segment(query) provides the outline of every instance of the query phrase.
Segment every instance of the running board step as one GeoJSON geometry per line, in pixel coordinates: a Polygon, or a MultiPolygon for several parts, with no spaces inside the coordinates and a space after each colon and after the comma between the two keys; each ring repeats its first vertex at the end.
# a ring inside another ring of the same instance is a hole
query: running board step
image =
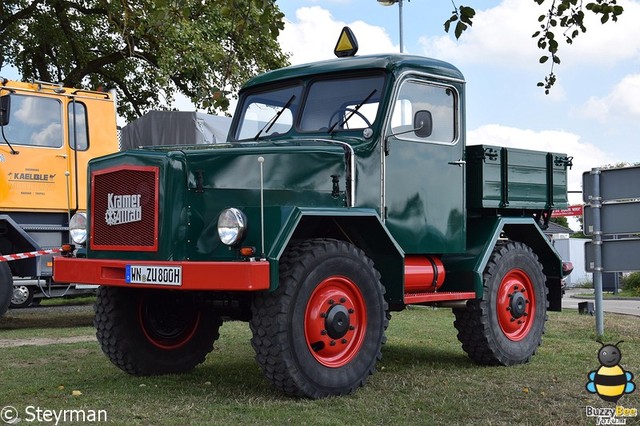
{"type": "Polygon", "coordinates": [[[404,304],[412,304],[436,302],[442,302],[466,300],[476,298],[476,292],[433,292],[429,293],[409,293],[404,295],[404,304]]]}

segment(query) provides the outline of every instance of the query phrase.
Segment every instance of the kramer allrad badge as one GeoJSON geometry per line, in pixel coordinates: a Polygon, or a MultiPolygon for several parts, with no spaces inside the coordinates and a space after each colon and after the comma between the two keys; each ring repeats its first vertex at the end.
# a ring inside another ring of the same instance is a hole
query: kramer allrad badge
{"type": "Polygon", "coordinates": [[[123,195],[116,195],[112,193],[108,193],[108,207],[105,214],[105,218],[106,224],[111,226],[116,225],[140,221],[142,220],[141,213],[141,194],[123,195]]]}

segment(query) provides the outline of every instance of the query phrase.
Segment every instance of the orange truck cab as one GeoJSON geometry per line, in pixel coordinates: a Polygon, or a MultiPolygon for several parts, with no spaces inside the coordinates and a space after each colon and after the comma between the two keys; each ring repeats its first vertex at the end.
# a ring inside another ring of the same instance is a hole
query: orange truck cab
{"type": "Polygon", "coordinates": [[[45,82],[16,82],[0,77],[0,317],[10,307],[26,307],[40,297],[70,295],[82,288],[72,283],[54,283],[51,277],[52,257],[62,245],[69,242],[69,221],[83,220],[87,197],[87,162],[92,158],[119,150],[114,95],[110,93],[68,88],[45,82]]]}

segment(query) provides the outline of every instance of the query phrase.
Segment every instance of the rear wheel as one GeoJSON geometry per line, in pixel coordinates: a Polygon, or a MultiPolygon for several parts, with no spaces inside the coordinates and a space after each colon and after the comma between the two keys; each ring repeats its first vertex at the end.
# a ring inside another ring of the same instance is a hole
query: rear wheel
{"type": "Polygon", "coordinates": [[[338,240],[318,239],[294,245],[286,251],[280,263],[280,285],[276,291],[256,295],[252,308],[251,328],[253,333],[252,344],[256,353],[256,360],[274,386],[288,394],[317,398],[350,393],[365,383],[381,357],[381,347],[385,340],[385,330],[388,324],[388,309],[379,275],[370,259],[355,246],[338,240]]]}
{"type": "Polygon", "coordinates": [[[97,330],[96,334],[103,351],[115,365],[130,374],[137,375],[150,375],[187,372],[203,362],[206,356],[213,348],[213,343],[219,336],[220,318],[212,312],[199,306],[193,294],[162,291],[117,288],[112,287],[99,287],[97,294],[94,324],[97,330]]]}
{"type": "Polygon", "coordinates": [[[547,288],[542,266],[530,247],[518,242],[510,242],[496,247],[493,252],[483,275],[484,283],[483,299],[468,301],[466,309],[453,309],[456,319],[454,324],[458,331],[458,338],[470,358],[481,364],[499,365],[512,365],[528,362],[535,353],[541,342],[547,315],[547,288]]]}
{"type": "Polygon", "coordinates": [[[13,279],[11,271],[7,263],[5,262],[0,262],[0,318],[7,312],[13,295],[13,279]]]}

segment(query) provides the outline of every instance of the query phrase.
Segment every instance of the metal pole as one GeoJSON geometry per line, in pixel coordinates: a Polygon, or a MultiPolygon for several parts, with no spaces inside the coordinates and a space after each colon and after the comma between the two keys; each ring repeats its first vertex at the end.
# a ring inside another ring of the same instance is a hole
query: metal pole
{"type": "Polygon", "coordinates": [[[601,218],[600,175],[601,172],[599,168],[593,168],[590,172],[593,178],[593,195],[589,197],[593,215],[593,225],[592,240],[594,252],[594,269],[593,278],[595,294],[595,306],[596,328],[596,334],[600,337],[604,335],[603,310],[603,305],[602,274],[603,270],[602,263],[602,241],[601,218]]]}
{"type": "Polygon", "coordinates": [[[403,0],[398,0],[399,8],[399,35],[400,53],[404,53],[403,34],[403,0]]]}
{"type": "Polygon", "coordinates": [[[264,225],[264,167],[263,169],[264,161],[264,157],[260,156],[259,155],[258,160],[260,167],[260,210],[261,232],[261,249],[260,260],[265,260],[266,258],[265,248],[264,225]]]}

